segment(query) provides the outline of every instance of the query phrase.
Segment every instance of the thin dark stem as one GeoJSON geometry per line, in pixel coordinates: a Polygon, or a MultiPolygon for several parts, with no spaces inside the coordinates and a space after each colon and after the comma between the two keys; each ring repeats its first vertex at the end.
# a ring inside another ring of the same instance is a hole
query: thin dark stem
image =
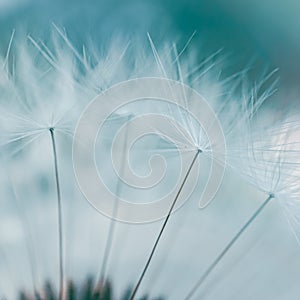
{"type": "MultiPolygon", "coordinates": [[[[109,229],[106,241],[102,264],[100,272],[100,280],[104,285],[105,279],[107,266],[111,252],[111,249],[113,238],[115,231],[116,223],[115,218],[117,215],[119,205],[119,201],[118,197],[120,193],[121,186],[120,185],[120,181],[119,179],[117,184],[116,191],[116,197],[114,200],[113,212],[112,214],[113,216],[110,222],[109,229]]],[[[122,166],[122,170],[124,168],[123,164],[122,166]]]]}
{"type": "Polygon", "coordinates": [[[204,282],[210,274],[215,268],[222,259],[235,243],[239,238],[245,231],[253,222],[263,210],[265,207],[270,201],[270,200],[275,197],[273,195],[269,195],[269,196],[260,206],[253,214],[249,219],[236,234],[230,241],[222,251],[210,265],[188,294],[184,299],[185,300],[189,300],[195,293],[198,289],[204,282]]]}
{"type": "MultiPolygon", "coordinates": [[[[121,180],[118,179],[116,187],[116,196],[114,200],[113,210],[112,217],[110,221],[109,229],[106,241],[102,264],[100,272],[100,282],[101,284],[105,284],[106,271],[109,258],[111,253],[111,249],[113,238],[115,231],[116,223],[115,219],[117,215],[119,205],[119,201],[118,197],[120,197],[121,187],[121,180]]],[[[128,136],[129,126],[127,123],[122,152],[125,153],[127,148],[127,142],[128,136]]],[[[122,178],[124,172],[125,164],[125,160],[123,159],[121,166],[120,173],[120,177],[122,178]]],[[[130,117],[127,117],[127,121],[129,121],[130,117]]]]}
{"type": "MultiPolygon", "coordinates": [[[[110,256],[112,243],[115,230],[115,226],[116,224],[114,219],[112,219],[109,226],[108,236],[107,237],[105,247],[103,258],[103,260],[100,272],[100,283],[105,284],[106,271],[108,262],[110,256]]],[[[115,201],[113,209],[113,215],[116,215],[118,205],[117,200],[116,198],[115,201]]]]}
{"type": "Polygon", "coordinates": [[[58,216],[58,233],[59,243],[58,247],[59,253],[59,295],[58,299],[61,300],[63,299],[64,281],[64,277],[63,256],[63,238],[62,217],[62,207],[61,192],[59,178],[58,165],[58,161],[56,147],[54,132],[54,128],[50,128],[49,130],[50,132],[52,145],[54,161],[55,177],[57,194],[58,216]]]}
{"type": "Polygon", "coordinates": [[[138,281],[130,298],[130,300],[133,300],[144,277],[152,259],[159,242],[159,241],[166,226],[174,208],[176,203],[183,188],[191,171],[194,164],[195,163],[198,156],[201,152],[201,150],[198,150],[193,159],[190,165],[181,185],[174,199],[164,222],[156,240],[153,247],[149,257],[142,272],[138,281]]]}

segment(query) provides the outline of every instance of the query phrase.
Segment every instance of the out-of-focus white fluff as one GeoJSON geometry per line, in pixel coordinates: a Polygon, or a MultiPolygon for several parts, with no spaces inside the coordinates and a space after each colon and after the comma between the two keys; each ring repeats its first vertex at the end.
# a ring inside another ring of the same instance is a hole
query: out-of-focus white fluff
{"type": "Polygon", "coordinates": [[[241,129],[241,133],[236,139],[235,144],[229,153],[229,164],[252,184],[259,189],[268,195],[271,195],[278,199],[284,211],[288,221],[299,240],[300,226],[299,228],[300,188],[299,182],[300,178],[300,127],[299,116],[294,113],[292,118],[289,114],[278,121],[265,121],[259,125],[253,121],[245,122],[241,129]]]}
{"type": "MultiPolygon", "coordinates": [[[[6,55],[2,57],[0,62],[5,71],[0,74],[1,104],[1,116],[0,121],[4,130],[0,140],[2,144],[18,141],[24,139],[29,143],[52,127],[65,133],[71,133],[79,116],[86,104],[102,91],[121,81],[142,77],[162,77],[180,81],[195,89],[207,100],[217,115],[221,123],[227,139],[242,120],[248,117],[249,110],[245,110],[243,105],[252,106],[252,116],[266,99],[266,94],[256,97],[257,93],[252,90],[242,90],[246,82],[245,71],[227,78],[222,78],[222,57],[218,51],[209,57],[204,59],[199,63],[198,54],[194,49],[189,49],[187,44],[181,51],[173,44],[166,44],[161,47],[157,48],[149,35],[149,44],[143,43],[136,38],[129,42],[119,38],[100,51],[92,44],[88,48],[83,47],[81,53],[74,47],[63,30],[56,27],[49,41],[44,42],[29,36],[27,38],[19,37],[12,40],[6,55]]],[[[198,109],[195,103],[190,103],[185,101],[186,109],[198,109]]],[[[209,144],[205,139],[202,144],[209,144]]],[[[198,133],[195,139],[199,139],[198,133]]],[[[205,134],[200,135],[204,138],[205,134]]]]}

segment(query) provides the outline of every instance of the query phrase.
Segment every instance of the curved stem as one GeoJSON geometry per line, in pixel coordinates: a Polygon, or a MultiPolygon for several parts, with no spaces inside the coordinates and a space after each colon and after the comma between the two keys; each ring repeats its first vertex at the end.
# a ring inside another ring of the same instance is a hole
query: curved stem
{"type": "Polygon", "coordinates": [[[216,258],[210,265],[188,294],[184,299],[185,300],[189,300],[195,293],[198,289],[204,282],[210,274],[215,268],[222,259],[235,243],[244,232],[253,222],[257,217],[259,215],[274,196],[273,195],[269,195],[269,196],[260,206],[253,214],[249,219],[241,228],[216,258]]]}
{"type": "MultiPolygon", "coordinates": [[[[101,284],[105,284],[106,271],[111,251],[112,241],[113,241],[113,237],[115,230],[115,224],[116,226],[115,220],[111,220],[109,227],[109,229],[105,245],[105,249],[104,252],[102,265],[101,267],[99,279],[101,284]]],[[[114,215],[116,210],[117,212],[117,203],[115,203],[114,206],[113,211],[113,213],[114,215]]],[[[116,199],[115,202],[117,201],[116,199]]]]}
{"type": "Polygon", "coordinates": [[[173,201],[166,218],[158,235],[148,259],[143,270],[137,283],[129,300],[133,300],[144,277],[152,259],[159,242],[159,241],[166,226],[173,210],[181,192],[185,184],[194,164],[195,163],[198,156],[201,152],[201,150],[198,150],[195,155],[190,165],[181,185],[173,201]]]}
{"type": "Polygon", "coordinates": [[[52,146],[54,162],[55,176],[56,188],[57,194],[58,216],[58,235],[59,243],[58,247],[59,253],[59,295],[58,299],[61,300],[63,299],[64,281],[64,277],[63,256],[63,239],[62,218],[62,207],[61,192],[59,179],[58,164],[56,145],[54,133],[54,128],[49,128],[50,133],[51,137],[52,146]]]}
{"type": "Polygon", "coordinates": [[[115,233],[116,222],[114,218],[117,216],[118,209],[119,205],[119,199],[118,199],[121,187],[120,186],[120,181],[118,181],[117,186],[117,190],[116,197],[114,200],[113,213],[113,217],[110,222],[109,227],[107,238],[105,244],[105,248],[104,252],[102,265],[100,271],[100,277],[99,275],[100,284],[105,284],[106,271],[108,262],[110,257],[112,244],[114,235],[115,233]]]}
{"type": "MultiPolygon", "coordinates": [[[[111,252],[111,250],[113,239],[115,232],[116,222],[115,218],[117,217],[119,205],[119,199],[121,192],[122,184],[121,186],[121,181],[119,178],[116,185],[116,192],[114,201],[112,217],[110,221],[108,234],[106,239],[104,252],[102,265],[100,271],[100,284],[105,284],[105,280],[107,267],[111,252]]],[[[127,124],[124,139],[122,153],[126,152],[128,146],[127,143],[129,128],[129,124],[127,124]]],[[[120,176],[122,179],[123,175],[125,166],[125,161],[123,158],[120,170],[120,176]]],[[[127,116],[126,120],[127,122],[130,120],[130,116],[127,116]]]]}

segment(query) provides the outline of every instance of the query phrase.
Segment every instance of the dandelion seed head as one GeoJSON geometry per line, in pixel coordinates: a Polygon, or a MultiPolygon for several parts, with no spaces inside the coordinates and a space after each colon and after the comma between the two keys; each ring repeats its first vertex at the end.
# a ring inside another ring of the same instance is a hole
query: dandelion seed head
{"type": "Polygon", "coordinates": [[[296,191],[300,174],[300,168],[299,159],[300,155],[299,130],[299,122],[295,121],[286,120],[262,129],[261,128],[248,130],[246,135],[241,139],[243,146],[237,150],[237,162],[233,163],[236,167],[240,164],[238,168],[250,181],[267,194],[273,194],[277,197],[287,194],[292,195],[296,191]]]}

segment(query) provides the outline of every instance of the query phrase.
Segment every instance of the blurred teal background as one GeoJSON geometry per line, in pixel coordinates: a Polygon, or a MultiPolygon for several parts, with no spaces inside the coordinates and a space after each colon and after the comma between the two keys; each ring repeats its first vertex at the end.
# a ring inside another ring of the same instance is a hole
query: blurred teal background
{"type": "Polygon", "coordinates": [[[72,40],[81,43],[89,37],[99,45],[114,34],[126,35],[139,34],[146,36],[148,30],[157,42],[161,40],[180,37],[182,41],[187,40],[196,29],[197,33],[195,40],[200,40],[201,48],[210,53],[222,48],[240,63],[246,63],[253,58],[260,65],[267,66],[271,68],[279,67],[282,85],[293,95],[297,89],[300,77],[299,59],[300,47],[300,17],[300,2],[296,0],[281,1],[277,0],[177,0],[154,0],[150,1],[140,0],[130,0],[126,1],[118,0],[72,0],[0,0],[0,18],[1,48],[4,49],[8,42],[12,28],[18,28],[35,35],[48,36],[52,21],[59,26],[64,26],[72,40]]]}

